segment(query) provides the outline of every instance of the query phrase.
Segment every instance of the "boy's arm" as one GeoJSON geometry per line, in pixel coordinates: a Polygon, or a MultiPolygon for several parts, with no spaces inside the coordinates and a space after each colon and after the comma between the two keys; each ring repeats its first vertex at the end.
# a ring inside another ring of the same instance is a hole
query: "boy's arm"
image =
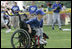
{"type": "Polygon", "coordinates": [[[14,5],[11,9],[12,13],[14,14],[15,13],[13,9],[14,7],[14,5]]]}
{"type": "Polygon", "coordinates": [[[54,4],[52,7],[53,11],[57,9],[57,7],[56,9],[54,4]]]}
{"type": "Polygon", "coordinates": [[[43,29],[43,21],[42,19],[40,26],[41,31],[44,32],[43,29]]]}
{"type": "Polygon", "coordinates": [[[34,12],[37,10],[37,5],[36,8],[34,12]]]}
{"type": "Polygon", "coordinates": [[[25,22],[28,24],[29,31],[28,29],[29,33],[33,32],[31,30],[30,24],[34,24],[32,23],[36,20],[35,19],[31,19],[31,20],[25,22]]]}
{"type": "Polygon", "coordinates": [[[33,19],[31,19],[25,22],[28,24],[32,24],[35,20],[33,19]]]}
{"type": "Polygon", "coordinates": [[[31,33],[32,32],[31,29],[30,25],[28,23],[28,30],[29,28],[28,32],[31,33]]]}

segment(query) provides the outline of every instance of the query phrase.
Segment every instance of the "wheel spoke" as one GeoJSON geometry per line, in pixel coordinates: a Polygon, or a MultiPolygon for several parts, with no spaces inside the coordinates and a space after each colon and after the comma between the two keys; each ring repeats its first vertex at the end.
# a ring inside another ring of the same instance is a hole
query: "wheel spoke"
{"type": "Polygon", "coordinates": [[[29,43],[30,40],[28,39],[30,39],[28,34],[26,33],[22,30],[17,30],[19,31],[14,32],[12,39],[12,44],[14,48],[14,45],[17,49],[18,47],[21,48],[25,48],[29,47],[30,44],[29,43]]]}
{"type": "Polygon", "coordinates": [[[19,39],[19,37],[14,37],[15,39],[19,39]]]}
{"type": "Polygon", "coordinates": [[[14,44],[17,45],[19,41],[14,44]]]}

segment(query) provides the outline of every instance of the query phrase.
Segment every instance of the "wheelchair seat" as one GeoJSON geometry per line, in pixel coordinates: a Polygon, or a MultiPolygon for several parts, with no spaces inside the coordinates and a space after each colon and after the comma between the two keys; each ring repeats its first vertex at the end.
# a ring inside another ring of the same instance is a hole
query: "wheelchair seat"
{"type": "Polygon", "coordinates": [[[33,38],[36,34],[36,31],[32,29],[31,37],[33,38]]]}

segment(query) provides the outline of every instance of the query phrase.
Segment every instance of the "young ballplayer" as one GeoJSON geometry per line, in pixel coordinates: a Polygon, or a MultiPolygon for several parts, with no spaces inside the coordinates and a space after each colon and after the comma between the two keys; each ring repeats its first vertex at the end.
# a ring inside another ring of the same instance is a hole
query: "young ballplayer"
{"type": "Polygon", "coordinates": [[[43,23],[43,17],[45,13],[41,10],[38,10],[36,11],[37,17],[31,19],[25,22],[30,25],[31,29],[35,30],[36,31],[36,35],[40,36],[40,38],[39,43],[42,44],[46,44],[47,42],[47,41],[43,39],[43,29],[42,31],[43,23]]]}

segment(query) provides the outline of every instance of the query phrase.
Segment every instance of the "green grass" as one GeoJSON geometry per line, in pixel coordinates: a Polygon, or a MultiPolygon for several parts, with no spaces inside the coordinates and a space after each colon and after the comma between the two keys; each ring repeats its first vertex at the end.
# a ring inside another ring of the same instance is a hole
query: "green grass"
{"type": "MultiPolygon", "coordinates": [[[[47,39],[48,43],[45,47],[46,48],[71,48],[71,31],[63,31],[59,30],[58,26],[55,26],[55,30],[52,30],[51,26],[44,26],[44,31],[49,37],[49,39],[47,39]]],[[[6,32],[5,34],[6,29],[1,29],[1,48],[12,48],[11,43],[10,39],[11,41],[11,37],[12,33],[16,30],[14,29],[13,28],[11,32],[6,34],[6,32]]],[[[62,29],[66,29],[64,28],[70,29],[72,27],[69,25],[65,25],[67,26],[62,26],[62,29]]]]}

